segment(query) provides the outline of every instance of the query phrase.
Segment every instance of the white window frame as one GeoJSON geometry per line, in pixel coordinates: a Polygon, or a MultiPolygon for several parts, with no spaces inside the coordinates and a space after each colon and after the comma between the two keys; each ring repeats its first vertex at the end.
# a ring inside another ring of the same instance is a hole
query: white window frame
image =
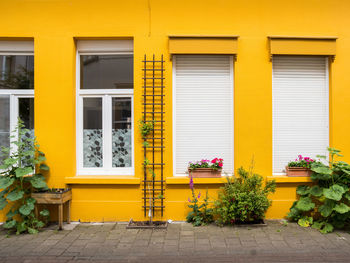
{"type": "Polygon", "coordinates": [[[120,90],[114,89],[85,89],[87,90],[80,89],[80,55],[133,55],[133,52],[127,51],[126,52],[120,51],[99,51],[100,46],[97,47],[96,52],[92,52],[90,48],[88,52],[77,49],[76,56],[76,137],[76,156],[77,164],[76,175],[78,176],[91,175],[122,176],[126,175],[133,176],[135,168],[134,141],[134,89],[124,89],[120,90]],[[83,98],[102,98],[102,116],[103,144],[103,167],[83,167],[83,98]],[[131,167],[112,167],[112,98],[131,98],[131,141],[132,146],[131,167]],[[111,132],[104,132],[109,130],[111,132]]]}
{"type": "MultiPolygon", "coordinates": [[[[173,100],[172,98],[173,106],[173,130],[172,128],[173,134],[172,142],[173,144],[173,176],[180,177],[184,177],[188,175],[189,174],[183,173],[185,174],[180,174],[176,172],[176,56],[175,54],[172,58],[173,63],[172,64],[172,82],[173,86],[172,91],[173,100]]],[[[232,126],[233,124],[232,131],[232,147],[231,151],[232,159],[232,167],[233,169],[232,174],[234,171],[234,114],[235,116],[234,109],[234,57],[232,56],[227,55],[225,56],[229,56],[230,62],[230,79],[232,90],[232,96],[231,107],[230,107],[232,114],[232,126]]],[[[196,160],[191,160],[194,161],[196,160]]]]}
{"type": "MultiPolygon", "coordinates": [[[[328,146],[330,143],[330,98],[330,94],[329,85],[330,87],[329,80],[329,57],[327,56],[324,57],[325,61],[326,80],[327,90],[327,100],[328,124],[328,146]]],[[[287,173],[285,172],[273,172],[272,176],[286,176],[287,173]]],[[[272,61],[272,89],[274,85],[274,74],[273,59],[272,61]]],[[[274,146],[275,148],[274,138],[272,138],[272,152],[274,155],[274,146]]],[[[272,158],[272,171],[274,171],[274,158],[272,158]]],[[[272,120],[272,132],[274,129],[274,123],[272,120]]],[[[327,154],[326,157],[327,161],[329,158],[329,157],[327,154]]],[[[273,97],[272,99],[272,108],[273,106],[273,97]]]]}
{"type": "MultiPolygon", "coordinates": [[[[10,89],[0,89],[0,95],[5,96],[9,96],[10,109],[10,136],[16,136],[17,139],[18,134],[15,134],[14,131],[17,125],[19,115],[18,102],[20,98],[34,98],[34,104],[35,106],[34,89],[32,89],[18,89],[14,90],[10,89]]],[[[9,56],[34,56],[34,41],[0,41],[0,55],[9,56]]],[[[16,151],[17,146],[11,144],[14,140],[14,138],[10,139],[11,153],[16,151]]],[[[34,132],[35,134],[35,127],[34,132]]]]}

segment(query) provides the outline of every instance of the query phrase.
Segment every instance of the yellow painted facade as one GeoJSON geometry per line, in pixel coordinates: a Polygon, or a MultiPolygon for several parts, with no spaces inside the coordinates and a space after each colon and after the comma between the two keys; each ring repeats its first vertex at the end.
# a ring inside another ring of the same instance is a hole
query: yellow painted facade
{"type": "MultiPolygon", "coordinates": [[[[166,96],[165,123],[165,175],[167,179],[164,219],[183,220],[187,213],[187,199],[190,195],[187,179],[173,178],[172,115],[172,66],[168,46],[169,36],[184,35],[223,36],[238,36],[237,47],[237,57],[234,68],[234,161],[235,169],[242,165],[248,166],[253,155],[256,163],[255,170],[267,178],[272,176],[272,66],[269,49],[269,36],[337,37],[335,59],[330,65],[330,144],[342,150],[346,160],[350,161],[350,142],[349,138],[350,120],[350,76],[349,72],[350,54],[350,2],[345,0],[298,0],[294,1],[278,0],[179,0],[175,1],[153,0],[108,1],[78,0],[0,0],[1,19],[0,39],[16,39],[27,38],[34,39],[35,69],[35,132],[42,149],[46,154],[51,171],[48,175],[48,182],[50,187],[65,187],[67,183],[73,188],[72,220],[91,221],[122,221],[143,219],[141,181],[143,174],[143,156],[141,135],[135,131],[135,175],[131,178],[123,176],[91,176],[77,177],[76,166],[76,39],[133,38],[134,45],[134,123],[142,117],[142,61],[144,54],[164,54],[166,96]]],[[[273,203],[267,214],[268,218],[283,218],[296,197],[295,186],[309,180],[279,177],[277,193],[271,196],[273,203]]],[[[222,179],[197,179],[194,186],[203,192],[207,187],[214,198],[222,179]]]]}

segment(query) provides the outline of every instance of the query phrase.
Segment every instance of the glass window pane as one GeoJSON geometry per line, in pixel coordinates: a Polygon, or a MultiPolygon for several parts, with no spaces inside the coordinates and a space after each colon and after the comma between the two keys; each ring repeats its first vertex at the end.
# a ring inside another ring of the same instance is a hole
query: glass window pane
{"type": "Polygon", "coordinates": [[[102,122],[102,98],[83,98],[83,167],[103,167],[103,161],[102,122]]]}
{"type": "Polygon", "coordinates": [[[30,130],[34,130],[34,98],[19,98],[19,118],[24,122],[24,126],[25,128],[30,130]]]}
{"type": "Polygon", "coordinates": [[[0,89],[34,89],[34,56],[18,55],[0,55],[0,89]]]}
{"type": "Polygon", "coordinates": [[[132,142],[131,129],[132,125],[131,120],[131,98],[112,98],[112,150],[113,154],[112,165],[114,167],[131,167],[132,163],[132,142]]]}
{"type": "Polygon", "coordinates": [[[80,68],[81,76],[81,89],[133,89],[133,55],[82,55],[81,58],[80,68]]]}
{"type": "MultiPolygon", "coordinates": [[[[3,147],[9,147],[10,145],[10,101],[9,96],[0,96],[0,148],[3,147]]],[[[0,163],[5,157],[0,152],[0,163]]]]}

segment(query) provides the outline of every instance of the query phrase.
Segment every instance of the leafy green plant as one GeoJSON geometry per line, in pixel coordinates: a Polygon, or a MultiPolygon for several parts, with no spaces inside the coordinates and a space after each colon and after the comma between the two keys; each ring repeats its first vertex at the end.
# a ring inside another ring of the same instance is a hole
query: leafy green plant
{"type": "Polygon", "coordinates": [[[153,129],[154,127],[154,122],[146,122],[142,120],[140,120],[139,123],[139,128],[142,138],[144,138],[145,139],[150,133],[153,129]]]}
{"type": "Polygon", "coordinates": [[[274,180],[267,181],[265,186],[263,186],[263,176],[253,173],[253,163],[248,171],[242,167],[237,170],[239,177],[235,178],[234,175],[231,179],[227,177],[227,181],[219,193],[218,200],[215,201],[214,212],[214,216],[216,217],[216,221],[219,225],[241,223],[245,223],[258,221],[264,218],[267,210],[271,204],[271,200],[268,199],[268,194],[275,192],[276,185],[274,180]]]}
{"type": "Polygon", "coordinates": [[[186,218],[187,222],[191,223],[195,226],[207,225],[208,224],[212,222],[213,222],[213,215],[212,210],[209,206],[209,199],[208,190],[206,191],[206,195],[204,199],[202,204],[198,203],[201,196],[201,192],[197,195],[195,192],[192,175],[190,181],[190,188],[192,192],[192,199],[188,197],[188,202],[191,203],[187,206],[193,210],[188,213],[188,214],[186,218]]]}
{"type": "MultiPolygon", "coordinates": [[[[42,170],[46,171],[50,168],[44,164],[46,159],[44,153],[39,150],[39,146],[34,138],[25,135],[30,131],[25,129],[22,121],[19,119],[15,132],[16,136],[10,136],[14,140],[11,142],[12,148],[2,148],[2,154],[5,158],[0,167],[0,189],[4,189],[0,193],[0,211],[9,206],[6,222],[3,227],[10,230],[15,230],[17,234],[27,232],[32,234],[37,233],[39,229],[45,225],[44,222],[35,217],[34,208],[36,200],[30,197],[33,191],[46,189],[47,185],[45,181],[45,177],[39,172],[42,170]]],[[[45,218],[48,217],[48,211],[41,211],[41,215],[45,218]]]]}
{"type": "MultiPolygon", "coordinates": [[[[291,221],[297,221],[300,226],[307,227],[311,226],[314,228],[320,230],[321,233],[327,233],[332,232],[334,228],[342,228],[350,222],[350,194],[349,190],[350,182],[350,165],[345,162],[335,160],[336,157],[342,157],[339,150],[332,148],[328,148],[330,159],[327,164],[320,162],[316,162],[311,165],[312,174],[311,179],[315,184],[311,186],[305,185],[298,186],[296,193],[300,196],[299,200],[294,202],[287,216],[291,221]]],[[[319,158],[326,160],[326,156],[316,156],[319,158]]]]}

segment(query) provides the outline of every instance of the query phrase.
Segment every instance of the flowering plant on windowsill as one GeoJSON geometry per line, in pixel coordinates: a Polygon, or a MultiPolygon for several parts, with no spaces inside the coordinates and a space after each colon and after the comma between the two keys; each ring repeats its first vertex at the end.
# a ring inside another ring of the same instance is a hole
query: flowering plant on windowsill
{"type": "Polygon", "coordinates": [[[317,161],[309,157],[303,157],[302,155],[298,155],[298,158],[293,161],[292,161],[288,163],[288,167],[301,167],[310,169],[312,164],[316,162],[317,161]]]}
{"type": "Polygon", "coordinates": [[[211,160],[204,159],[200,160],[202,161],[190,162],[189,161],[188,170],[192,171],[198,168],[210,168],[214,170],[217,170],[222,169],[223,165],[223,159],[219,158],[215,158],[211,160]]]}

